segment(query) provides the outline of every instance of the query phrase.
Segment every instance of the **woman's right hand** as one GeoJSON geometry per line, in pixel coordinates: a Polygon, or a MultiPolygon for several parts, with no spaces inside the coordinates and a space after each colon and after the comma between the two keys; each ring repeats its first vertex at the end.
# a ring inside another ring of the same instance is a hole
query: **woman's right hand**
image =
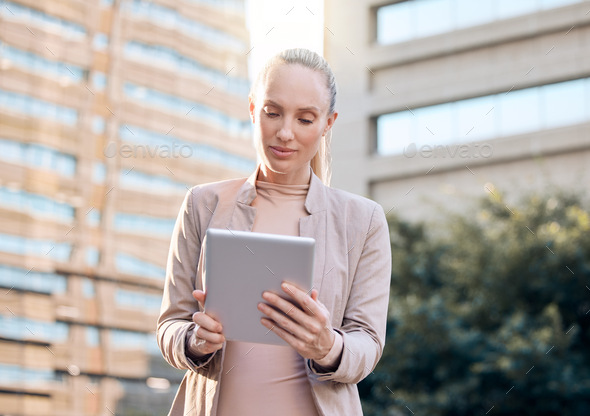
{"type": "MultiPolygon", "coordinates": [[[[223,327],[219,322],[209,315],[204,312],[197,311],[193,314],[192,319],[196,326],[190,338],[187,343],[191,354],[203,356],[214,352],[222,348],[225,338],[223,334],[223,327]]],[[[193,297],[198,301],[202,310],[205,302],[206,293],[200,290],[196,290],[192,292],[193,297]]]]}

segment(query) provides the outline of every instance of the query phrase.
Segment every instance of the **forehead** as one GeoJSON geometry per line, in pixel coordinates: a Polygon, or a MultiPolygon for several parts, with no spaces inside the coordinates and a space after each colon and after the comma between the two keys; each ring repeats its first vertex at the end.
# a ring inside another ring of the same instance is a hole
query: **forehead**
{"type": "Polygon", "coordinates": [[[321,72],[296,64],[283,64],[273,66],[267,75],[265,84],[261,85],[260,91],[262,92],[260,99],[268,99],[274,101],[285,107],[302,108],[310,106],[315,106],[323,110],[327,110],[330,100],[328,88],[326,84],[326,78],[321,72]]]}

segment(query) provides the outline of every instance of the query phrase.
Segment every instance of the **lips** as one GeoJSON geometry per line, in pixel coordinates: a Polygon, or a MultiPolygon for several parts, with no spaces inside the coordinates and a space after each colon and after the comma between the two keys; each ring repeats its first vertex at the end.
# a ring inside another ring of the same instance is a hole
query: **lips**
{"type": "Polygon", "coordinates": [[[295,150],[278,146],[269,146],[270,149],[273,154],[277,157],[282,158],[286,158],[290,156],[295,153],[295,150]]]}

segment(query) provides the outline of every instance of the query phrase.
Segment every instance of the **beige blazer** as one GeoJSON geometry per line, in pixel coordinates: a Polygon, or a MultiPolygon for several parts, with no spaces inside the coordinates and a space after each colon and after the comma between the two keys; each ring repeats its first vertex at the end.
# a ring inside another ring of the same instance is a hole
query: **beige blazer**
{"type": "MultiPolygon", "coordinates": [[[[334,372],[325,372],[315,366],[312,360],[306,360],[306,368],[316,406],[320,415],[363,415],[356,384],[372,372],[381,356],[384,345],[391,270],[391,256],[388,226],[382,207],[371,200],[340,190],[328,187],[312,172],[305,208],[311,214],[300,219],[300,235],[316,239],[316,249],[313,285],[319,292],[319,299],[331,313],[332,327],[343,336],[343,350],[339,366],[334,372]]],[[[222,376],[225,347],[200,361],[189,358],[184,350],[187,333],[195,327],[191,316],[200,308],[192,296],[192,290],[203,289],[203,255],[201,248],[207,227],[251,231],[257,210],[250,205],[256,196],[255,182],[259,167],[250,177],[195,186],[187,192],[173,231],[166,272],[166,279],[161,310],[157,326],[157,337],[160,350],[169,364],[179,369],[188,370],[180,386],[169,414],[183,416],[215,416],[217,411],[218,389],[222,376]]]]}

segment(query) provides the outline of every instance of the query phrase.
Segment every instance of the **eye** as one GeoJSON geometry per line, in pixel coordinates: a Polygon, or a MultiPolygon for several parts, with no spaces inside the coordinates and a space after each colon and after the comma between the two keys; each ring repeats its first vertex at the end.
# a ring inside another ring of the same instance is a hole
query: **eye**
{"type": "Polygon", "coordinates": [[[313,122],[312,120],[304,119],[299,119],[301,123],[302,122],[304,124],[312,124],[313,122]]]}
{"type": "Polygon", "coordinates": [[[278,114],[276,113],[270,112],[266,112],[265,110],[265,113],[268,117],[273,118],[278,116],[278,114]]]}

